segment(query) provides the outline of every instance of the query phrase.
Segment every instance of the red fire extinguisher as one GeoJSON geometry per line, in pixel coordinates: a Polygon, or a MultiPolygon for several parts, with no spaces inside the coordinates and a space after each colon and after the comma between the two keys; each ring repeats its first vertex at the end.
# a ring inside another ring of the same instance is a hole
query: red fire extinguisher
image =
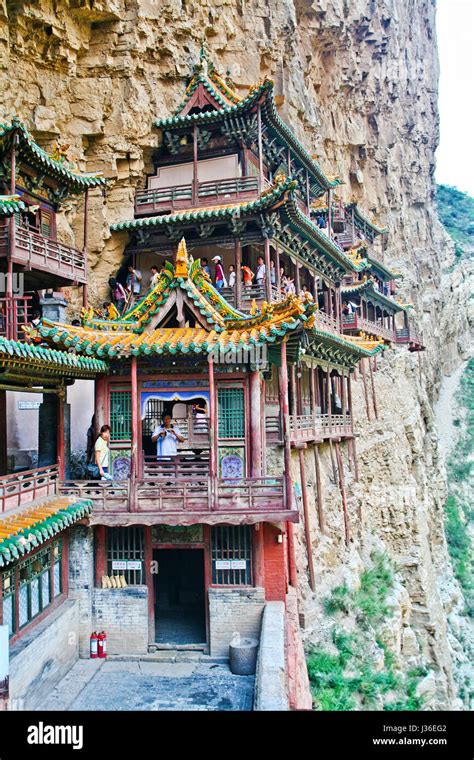
{"type": "Polygon", "coordinates": [[[90,658],[97,658],[98,656],[98,636],[96,632],[93,632],[90,637],[90,658]]]}
{"type": "Polygon", "coordinates": [[[107,639],[105,631],[102,631],[98,636],[98,658],[106,658],[107,654],[107,639]]]}

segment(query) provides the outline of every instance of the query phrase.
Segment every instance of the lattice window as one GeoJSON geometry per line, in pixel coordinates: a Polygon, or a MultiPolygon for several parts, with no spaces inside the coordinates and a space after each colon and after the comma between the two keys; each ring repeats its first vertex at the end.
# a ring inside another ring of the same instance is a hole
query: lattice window
{"type": "Polygon", "coordinates": [[[252,528],[248,526],[235,526],[219,525],[212,527],[211,536],[212,582],[216,585],[252,585],[252,528]]]}
{"type": "Polygon", "coordinates": [[[109,418],[111,429],[111,440],[116,441],[131,440],[131,391],[111,391],[110,396],[109,418]]]}
{"type": "Polygon", "coordinates": [[[115,528],[111,527],[107,529],[107,556],[108,576],[119,576],[124,575],[128,585],[141,585],[145,582],[144,563],[144,530],[142,526],[132,526],[130,527],[119,527],[115,528]]]}
{"type": "Polygon", "coordinates": [[[239,439],[244,438],[245,434],[244,388],[228,388],[224,387],[218,389],[218,422],[219,438],[232,439],[239,439]]]}
{"type": "Polygon", "coordinates": [[[3,609],[3,624],[8,626],[9,636],[12,636],[16,632],[15,619],[15,571],[12,569],[0,575],[1,582],[3,609]]]}
{"type": "Polygon", "coordinates": [[[165,402],[162,400],[154,398],[150,398],[146,401],[144,418],[142,420],[142,431],[143,435],[151,436],[156,427],[162,423],[162,416],[165,406],[165,402]]]}

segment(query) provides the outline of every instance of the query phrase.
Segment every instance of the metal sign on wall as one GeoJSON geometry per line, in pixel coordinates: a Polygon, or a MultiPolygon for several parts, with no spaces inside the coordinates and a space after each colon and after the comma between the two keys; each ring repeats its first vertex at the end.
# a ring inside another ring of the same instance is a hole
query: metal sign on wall
{"type": "Polygon", "coordinates": [[[152,544],[170,544],[203,543],[203,525],[181,526],[171,526],[159,525],[157,526],[152,526],[152,544]]]}

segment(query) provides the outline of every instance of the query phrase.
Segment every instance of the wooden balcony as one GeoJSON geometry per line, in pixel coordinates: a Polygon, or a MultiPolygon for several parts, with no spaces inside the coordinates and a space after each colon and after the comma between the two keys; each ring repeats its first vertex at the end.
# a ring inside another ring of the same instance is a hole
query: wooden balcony
{"type": "Polygon", "coordinates": [[[56,494],[59,481],[59,466],[56,464],[52,466],[47,466],[0,477],[0,513],[31,503],[42,498],[51,496],[56,494]]]}
{"type": "Polygon", "coordinates": [[[287,506],[283,477],[270,477],[229,479],[211,477],[203,471],[192,475],[188,472],[186,477],[175,477],[171,468],[166,475],[162,472],[158,475],[145,475],[135,480],[113,482],[71,480],[60,483],[60,493],[93,500],[91,523],[113,525],[152,524],[186,525],[202,523],[213,524],[223,522],[233,524],[249,524],[265,520],[274,521],[298,521],[298,511],[287,506]]]}
{"type": "Polygon", "coordinates": [[[27,325],[30,321],[32,317],[31,308],[31,296],[14,296],[10,297],[0,298],[0,336],[9,340],[23,340],[25,336],[22,327],[27,325]]]}
{"type": "Polygon", "coordinates": [[[409,325],[396,331],[396,344],[407,344],[410,352],[426,350],[423,342],[423,337],[422,333],[415,330],[412,326],[409,325]]]}
{"type": "Polygon", "coordinates": [[[378,321],[373,321],[363,317],[356,313],[343,315],[343,323],[342,321],[343,332],[350,333],[362,331],[370,335],[379,336],[385,340],[392,342],[395,342],[396,338],[394,330],[383,325],[378,321]]]}
{"type": "Polygon", "coordinates": [[[58,280],[79,284],[87,283],[87,257],[86,253],[46,237],[15,222],[14,245],[10,252],[10,229],[8,220],[3,220],[0,224],[0,258],[7,258],[10,253],[12,261],[28,270],[34,270],[41,271],[58,280]]]}
{"type": "MultiPolygon", "coordinates": [[[[337,439],[345,437],[352,437],[353,433],[350,415],[334,414],[319,414],[309,415],[290,415],[289,419],[290,427],[290,444],[296,446],[306,443],[316,443],[331,439],[337,439]]],[[[274,416],[265,418],[266,438],[268,444],[282,444],[281,423],[279,417],[274,416]]]]}
{"type": "Polygon", "coordinates": [[[208,206],[225,204],[233,201],[252,200],[258,196],[258,178],[253,176],[198,182],[195,189],[192,183],[164,188],[151,188],[137,191],[135,197],[135,216],[143,216],[174,212],[183,209],[201,206],[208,206]]]}

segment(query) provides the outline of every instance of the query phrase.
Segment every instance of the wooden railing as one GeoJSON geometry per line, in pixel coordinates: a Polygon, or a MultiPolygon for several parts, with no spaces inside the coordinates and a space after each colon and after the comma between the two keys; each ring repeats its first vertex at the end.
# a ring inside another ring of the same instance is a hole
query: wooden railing
{"type": "Polygon", "coordinates": [[[343,332],[349,332],[353,330],[358,331],[362,330],[366,333],[379,336],[389,341],[395,341],[395,334],[394,330],[385,326],[378,321],[373,321],[361,316],[356,313],[343,315],[343,332]]]}
{"type": "MultiPolygon", "coordinates": [[[[86,253],[41,235],[15,222],[14,246],[11,255],[12,260],[30,269],[40,270],[69,280],[76,283],[85,283],[87,279],[87,257],[86,253]]],[[[5,220],[0,223],[0,257],[8,256],[10,243],[9,222],[5,220]]]]}
{"type": "Polygon", "coordinates": [[[338,321],[333,317],[327,314],[319,308],[315,313],[315,328],[323,331],[332,333],[340,335],[340,325],[338,321]]]}
{"type": "MultiPolygon", "coordinates": [[[[336,437],[353,435],[350,415],[334,414],[310,414],[306,415],[290,415],[289,420],[291,445],[313,441],[319,441],[336,437]]],[[[270,416],[265,419],[266,438],[268,443],[281,444],[282,440],[281,422],[279,416],[270,416]]]]}
{"type": "Polygon", "coordinates": [[[423,334],[411,326],[406,327],[397,329],[396,332],[396,343],[402,343],[415,344],[420,347],[424,345],[423,342],[423,334]]]}
{"type": "Polygon", "coordinates": [[[258,193],[258,178],[253,176],[197,182],[196,192],[193,192],[193,184],[191,183],[163,188],[153,188],[137,191],[135,198],[135,212],[136,216],[151,214],[158,212],[173,211],[198,205],[212,205],[224,203],[230,200],[242,200],[254,198],[258,193]]]}
{"type": "Polygon", "coordinates": [[[192,513],[232,513],[279,512],[287,509],[284,491],[284,477],[270,477],[231,479],[227,478],[211,478],[205,473],[185,477],[175,477],[170,473],[166,476],[145,476],[133,481],[122,481],[114,482],[69,480],[61,483],[59,491],[63,494],[92,500],[94,513],[120,513],[124,512],[169,513],[184,515],[192,513]]]}
{"type": "Polygon", "coordinates": [[[32,318],[31,307],[32,296],[14,296],[9,297],[0,298],[0,336],[10,340],[23,340],[25,336],[22,326],[26,326],[32,318]]]}
{"type": "Polygon", "coordinates": [[[173,418],[172,424],[178,428],[185,441],[182,443],[178,443],[178,450],[193,448],[209,448],[209,419],[206,417],[195,417],[187,418],[173,418]]]}
{"type": "Polygon", "coordinates": [[[155,457],[144,457],[142,472],[144,478],[150,477],[159,480],[168,480],[172,479],[177,480],[183,479],[188,480],[195,478],[199,480],[209,477],[209,460],[189,457],[174,456],[167,459],[158,459],[155,457]]]}
{"type": "Polygon", "coordinates": [[[0,477],[0,512],[4,512],[29,503],[41,498],[56,494],[59,481],[59,466],[56,464],[51,466],[47,466],[17,473],[6,475],[0,477]]]}

